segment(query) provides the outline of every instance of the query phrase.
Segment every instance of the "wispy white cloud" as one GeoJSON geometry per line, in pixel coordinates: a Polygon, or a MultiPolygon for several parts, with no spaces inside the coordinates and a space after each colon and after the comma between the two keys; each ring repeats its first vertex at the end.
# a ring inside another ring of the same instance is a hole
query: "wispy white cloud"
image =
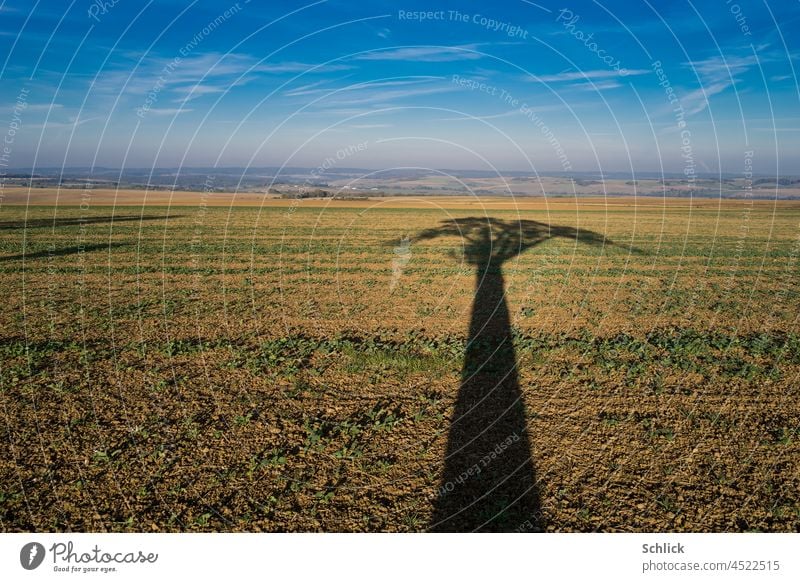
{"type": "Polygon", "coordinates": [[[345,115],[369,112],[375,109],[397,107],[412,98],[456,91],[457,87],[451,83],[444,82],[440,77],[425,76],[416,78],[360,83],[340,87],[328,86],[323,87],[318,84],[311,84],[286,92],[286,96],[307,98],[311,96],[318,96],[306,113],[322,110],[330,112],[345,111],[345,115]]]}
{"type": "Polygon", "coordinates": [[[717,82],[726,81],[731,85],[731,80],[736,78],[736,76],[745,73],[759,62],[755,55],[739,56],[729,56],[716,55],[710,58],[694,61],[690,61],[685,64],[694,70],[703,82],[717,82]]]}
{"type": "Polygon", "coordinates": [[[98,97],[115,98],[121,94],[143,100],[150,94],[156,94],[157,100],[166,99],[176,103],[192,100],[209,95],[224,93],[233,87],[249,82],[261,75],[292,74],[307,72],[328,73],[346,70],[353,67],[345,64],[324,65],[316,68],[314,64],[295,61],[275,63],[259,63],[255,57],[246,54],[210,52],[184,58],[177,64],[172,58],[150,57],[143,60],[131,74],[132,62],[137,64],[141,55],[134,53],[124,53],[121,61],[108,71],[100,75],[91,87],[98,97]]]}
{"type": "Polygon", "coordinates": [[[148,110],[147,114],[150,115],[165,116],[172,115],[176,115],[190,112],[195,110],[190,108],[156,108],[148,110]]]}
{"type": "MultiPolygon", "coordinates": [[[[724,91],[739,81],[738,77],[746,73],[760,62],[756,55],[736,56],[728,56],[716,55],[709,58],[685,63],[685,65],[693,70],[700,79],[701,87],[688,93],[681,98],[681,103],[687,114],[692,115],[703,111],[709,106],[709,98],[724,91]]],[[[759,58],[761,62],[769,60],[769,56],[765,55],[759,58]]]]}
{"type": "Polygon", "coordinates": [[[332,90],[331,88],[321,89],[317,87],[327,84],[327,80],[320,80],[315,82],[306,84],[303,85],[285,92],[284,95],[289,96],[296,96],[309,95],[332,90]]]}
{"type": "Polygon", "coordinates": [[[257,66],[253,69],[255,72],[274,73],[302,73],[306,72],[313,73],[325,73],[342,71],[352,69],[352,66],[343,64],[329,64],[321,65],[299,62],[284,62],[282,63],[265,63],[257,66]]]}
{"type": "Polygon", "coordinates": [[[328,86],[323,88],[319,86],[327,84],[327,81],[321,81],[305,85],[285,92],[284,95],[289,96],[302,96],[328,94],[336,92],[373,90],[382,87],[412,86],[428,82],[432,79],[439,79],[439,77],[425,77],[420,78],[401,80],[369,82],[355,83],[347,86],[339,87],[328,86]]]}
{"type": "Polygon", "coordinates": [[[510,117],[520,115],[520,111],[517,109],[513,109],[508,111],[496,114],[480,116],[476,116],[465,113],[463,115],[459,116],[440,118],[440,121],[476,121],[489,120],[510,117]]]}
{"type": "Polygon", "coordinates": [[[601,81],[590,83],[574,83],[569,85],[570,88],[580,91],[598,91],[614,89],[624,86],[616,80],[601,80],[601,81]]]}
{"type": "Polygon", "coordinates": [[[688,115],[693,115],[701,112],[707,108],[709,103],[709,98],[724,91],[733,84],[730,82],[723,81],[706,85],[701,88],[692,91],[681,97],[680,101],[684,109],[688,115]]]}
{"type": "Polygon", "coordinates": [[[105,119],[100,116],[96,116],[80,119],[70,116],[67,121],[55,121],[51,120],[46,123],[30,124],[25,127],[32,129],[55,130],[72,129],[91,122],[105,119]]]}
{"type": "Polygon", "coordinates": [[[175,103],[185,103],[209,95],[224,93],[236,85],[241,85],[247,82],[246,78],[237,83],[231,83],[224,79],[215,82],[213,81],[201,84],[189,85],[175,88],[176,92],[179,96],[171,101],[175,103]]]}
{"type": "Polygon", "coordinates": [[[184,95],[175,99],[174,102],[187,102],[207,95],[223,93],[230,87],[226,84],[212,85],[214,84],[199,84],[183,88],[181,90],[185,91],[184,95]]]}
{"type": "Polygon", "coordinates": [[[650,70],[638,69],[627,70],[627,75],[621,75],[618,71],[608,69],[606,70],[572,71],[567,71],[552,75],[543,75],[535,77],[527,76],[526,80],[546,82],[561,82],[581,80],[605,79],[612,78],[623,78],[629,76],[636,76],[650,73],[650,70]]]}
{"type": "MultiPolygon", "coordinates": [[[[33,112],[63,110],[63,105],[59,103],[47,104],[36,104],[30,103],[25,106],[24,111],[27,112],[33,112]]],[[[11,103],[2,108],[5,110],[9,110],[13,109],[17,106],[16,103],[11,103]]]]}
{"type": "Polygon", "coordinates": [[[148,92],[156,90],[160,93],[188,84],[196,84],[205,77],[204,83],[216,79],[234,77],[245,73],[254,63],[252,57],[232,53],[224,56],[217,53],[208,53],[201,55],[188,57],[175,64],[171,58],[146,58],[132,71],[131,59],[134,55],[127,55],[122,62],[116,63],[114,67],[98,76],[92,85],[92,90],[99,95],[116,96],[120,94],[146,96],[148,92]]]}
{"type": "Polygon", "coordinates": [[[387,89],[364,91],[358,97],[349,95],[321,102],[317,105],[325,107],[338,107],[350,105],[381,104],[388,107],[392,105],[394,101],[403,100],[410,98],[447,92],[451,92],[456,89],[452,86],[443,85],[441,86],[433,86],[404,89],[387,89]]]}
{"type": "Polygon", "coordinates": [[[456,46],[406,47],[380,50],[357,56],[357,60],[381,60],[423,62],[444,62],[464,60],[477,60],[484,56],[476,52],[479,44],[467,44],[456,46]]]}

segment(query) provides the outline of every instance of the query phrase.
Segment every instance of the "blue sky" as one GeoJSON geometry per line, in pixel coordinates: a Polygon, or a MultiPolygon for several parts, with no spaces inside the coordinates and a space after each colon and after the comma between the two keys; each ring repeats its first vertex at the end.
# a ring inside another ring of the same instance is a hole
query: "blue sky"
{"type": "Polygon", "coordinates": [[[81,0],[70,2],[13,0],[0,3],[2,135],[15,128],[8,153],[10,167],[324,166],[376,168],[415,166],[435,168],[555,171],[716,172],[742,173],[749,155],[756,173],[800,174],[800,91],[796,74],[800,65],[800,2],[794,0],[612,1],[395,2],[375,1],[276,2],[81,0]]]}

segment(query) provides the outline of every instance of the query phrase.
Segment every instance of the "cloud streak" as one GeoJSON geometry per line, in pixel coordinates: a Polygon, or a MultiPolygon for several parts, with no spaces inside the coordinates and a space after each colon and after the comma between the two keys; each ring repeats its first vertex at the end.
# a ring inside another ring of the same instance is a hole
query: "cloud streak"
{"type": "Polygon", "coordinates": [[[356,56],[357,60],[402,61],[417,62],[448,62],[464,60],[474,60],[481,59],[483,55],[476,53],[479,44],[468,44],[457,46],[439,46],[407,47],[388,49],[383,49],[356,56]]]}
{"type": "MultiPolygon", "coordinates": [[[[681,103],[687,114],[694,115],[703,111],[709,107],[709,97],[722,93],[730,87],[741,81],[740,77],[748,72],[760,62],[756,55],[738,56],[730,56],[716,55],[705,59],[686,62],[685,66],[691,68],[700,79],[701,87],[688,93],[681,98],[681,103]]],[[[761,58],[762,63],[770,58],[766,55],[761,58]]]]}
{"type": "Polygon", "coordinates": [[[564,82],[586,80],[615,78],[640,75],[649,74],[650,70],[641,69],[627,70],[627,75],[621,75],[618,71],[608,70],[569,71],[551,75],[541,75],[534,77],[525,77],[529,80],[549,83],[552,82],[564,82]]]}

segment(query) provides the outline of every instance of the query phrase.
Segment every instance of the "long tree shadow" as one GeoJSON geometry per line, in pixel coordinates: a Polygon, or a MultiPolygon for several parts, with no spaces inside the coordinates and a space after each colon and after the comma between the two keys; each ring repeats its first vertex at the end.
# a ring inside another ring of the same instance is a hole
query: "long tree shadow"
{"type": "Polygon", "coordinates": [[[546,524],[543,516],[528,431],[528,417],[519,383],[510,316],[505,296],[505,284],[502,269],[504,263],[526,250],[551,238],[562,237],[593,245],[610,245],[614,244],[599,233],[562,226],[554,226],[531,220],[503,220],[486,217],[469,217],[447,221],[440,227],[424,231],[416,239],[423,240],[446,236],[456,236],[462,239],[465,260],[475,267],[476,288],[460,385],[449,432],[443,477],[434,502],[434,514],[428,529],[432,531],[543,531],[546,524]]]}
{"type": "Polygon", "coordinates": [[[181,218],[184,215],[171,215],[167,216],[153,215],[111,215],[109,216],[73,217],[51,218],[36,219],[9,221],[0,221],[0,230],[5,230],[35,228],[75,226],[115,222],[145,221],[181,218]]]}
{"type": "Polygon", "coordinates": [[[106,243],[104,244],[78,245],[74,246],[36,252],[33,253],[21,254],[0,257],[0,262],[14,261],[23,259],[28,260],[43,258],[50,258],[66,256],[81,253],[86,253],[101,250],[108,250],[119,247],[126,246],[127,243],[106,243]]]}

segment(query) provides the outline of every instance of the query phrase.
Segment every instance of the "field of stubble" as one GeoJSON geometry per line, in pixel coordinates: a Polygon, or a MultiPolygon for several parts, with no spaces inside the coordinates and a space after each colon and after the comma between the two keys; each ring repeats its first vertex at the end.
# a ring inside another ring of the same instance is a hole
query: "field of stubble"
{"type": "Polygon", "coordinates": [[[634,200],[522,201],[435,199],[358,202],[268,201],[262,206],[212,206],[187,197],[182,206],[3,206],[0,210],[0,426],[5,444],[0,455],[0,531],[464,531],[800,531],[800,203],[634,200]],[[452,463],[466,434],[482,447],[469,462],[452,463]],[[510,482],[526,484],[519,495],[507,492],[510,482]],[[468,418],[458,410],[481,411],[468,418]]]}

